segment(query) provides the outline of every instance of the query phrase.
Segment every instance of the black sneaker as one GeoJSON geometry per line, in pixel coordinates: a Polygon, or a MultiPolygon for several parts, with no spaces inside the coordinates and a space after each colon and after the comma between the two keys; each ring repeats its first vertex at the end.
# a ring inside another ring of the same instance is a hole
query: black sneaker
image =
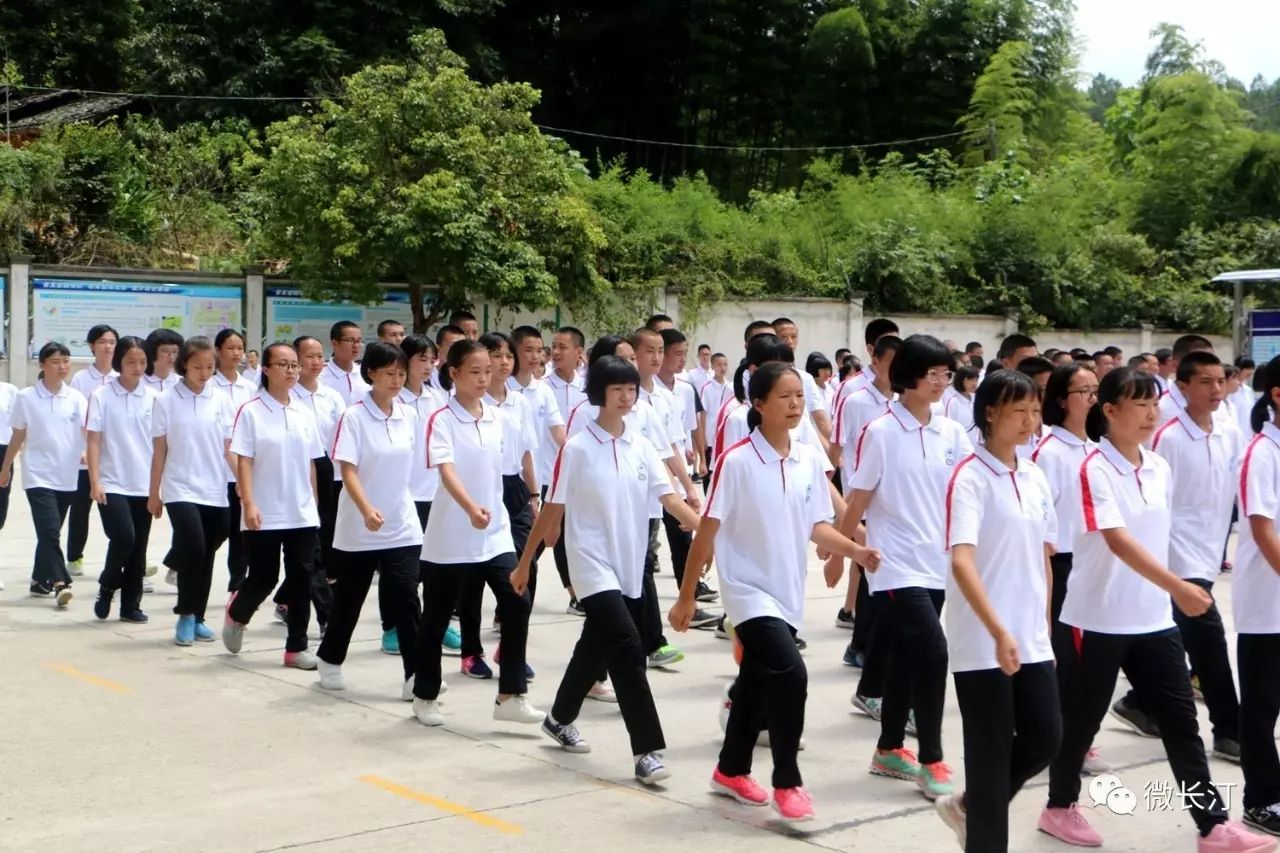
{"type": "Polygon", "coordinates": [[[100,586],[98,594],[93,607],[95,616],[100,620],[106,620],[109,616],[113,598],[113,592],[104,586],[100,586]]]}
{"type": "Polygon", "coordinates": [[[842,608],[838,610],[835,622],[835,627],[848,630],[853,630],[855,626],[855,618],[853,613],[842,608]]]}
{"type": "Polygon", "coordinates": [[[566,609],[566,614],[581,617],[585,617],[587,613],[576,597],[571,599],[566,609]]]}
{"type": "Polygon", "coordinates": [[[1212,756],[1237,764],[1241,764],[1241,747],[1238,741],[1228,738],[1216,738],[1213,743],[1212,756]]]}
{"type": "Polygon", "coordinates": [[[1111,706],[1110,713],[1112,717],[1123,723],[1133,731],[1142,736],[1152,738],[1157,738],[1161,736],[1158,724],[1145,713],[1127,702],[1127,697],[1122,697],[1111,706]]]}
{"type": "Polygon", "coordinates": [[[135,610],[122,612],[119,618],[119,621],[138,624],[146,624],[149,620],[148,616],[140,609],[133,609],[135,610]]]}
{"type": "Polygon", "coordinates": [[[726,617],[722,614],[716,622],[715,631],[715,636],[719,639],[729,639],[730,637],[726,623],[726,617]]]}
{"type": "Polygon", "coordinates": [[[703,581],[699,581],[695,593],[695,599],[700,602],[707,603],[714,602],[719,599],[718,592],[712,589],[703,581]]]}
{"type": "Polygon", "coordinates": [[[29,592],[32,597],[48,597],[52,595],[54,590],[52,585],[48,583],[39,581],[32,581],[29,587],[29,592]]]}
{"type": "Polygon", "coordinates": [[[807,642],[801,637],[797,635],[795,638],[795,642],[796,646],[799,651],[805,651],[807,648],[807,642]]]}
{"type": "Polygon", "coordinates": [[[1246,808],[1243,812],[1243,823],[1252,828],[1274,836],[1280,836],[1280,802],[1269,806],[1254,808],[1246,808]]]}
{"type": "Polygon", "coordinates": [[[690,623],[689,627],[695,629],[715,628],[722,617],[712,614],[700,608],[696,608],[690,623]]]}
{"type": "Polygon", "coordinates": [[[589,753],[591,748],[573,724],[560,724],[553,722],[550,716],[545,716],[540,729],[549,737],[558,743],[566,752],[581,754],[589,753]]]}
{"type": "Polygon", "coordinates": [[[289,610],[287,605],[283,604],[276,604],[274,608],[274,618],[281,624],[288,625],[289,617],[289,610]]]}

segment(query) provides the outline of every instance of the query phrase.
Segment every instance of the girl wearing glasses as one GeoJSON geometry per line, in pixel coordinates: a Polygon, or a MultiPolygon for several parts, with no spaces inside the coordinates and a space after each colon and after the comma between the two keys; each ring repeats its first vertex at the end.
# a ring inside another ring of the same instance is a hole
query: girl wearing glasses
{"type": "Polygon", "coordinates": [[[226,649],[233,654],[240,652],[245,627],[279,581],[281,552],[290,593],[286,647],[284,666],[313,671],[317,666],[316,657],[307,650],[310,613],[308,589],[318,541],[319,518],[315,496],[315,460],[324,457],[318,426],[312,411],[290,394],[301,370],[296,351],[285,343],[273,343],[263,353],[262,391],[236,414],[230,451],[236,458],[242,506],[241,528],[249,568],[244,582],[228,603],[222,636],[226,649]]]}
{"type": "MultiPolygon", "coordinates": [[[[857,445],[854,476],[840,532],[852,538],[861,519],[866,518],[867,545],[883,554],[880,568],[867,578],[886,629],[892,633],[881,719],[881,734],[870,768],[873,774],[913,781],[930,801],[953,792],[950,767],[943,761],[941,729],[948,663],[947,645],[940,621],[948,573],[943,506],[947,482],[955,465],[973,451],[964,429],[955,421],[930,413],[951,379],[953,359],[946,346],[930,335],[912,335],[905,340],[890,365],[891,386],[900,398],[865,428],[857,445]],[[910,708],[914,708],[919,743],[919,757],[903,746],[910,708]]],[[[839,583],[844,563],[838,556],[827,563],[827,586],[839,583]]]]}
{"type": "MultiPolygon", "coordinates": [[[[1086,418],[1097,397],[1098,381],[1095,373],[1075,362],[1054,368],[1049,378],[1042,409],[1042,418],[1049,431],[1040,441],[1030,459],[1044,472],[1048,481],[1058,522],[1057,533],[1052,544],[1055,551],[1050,558],[1052,589],[1050,604],[1051,632],[1060,696],[1066,698],[1066,682],[1076,656],[1071,626],[1062,624],[1060,617],[1073,561],[1073,548],[1083,523],[1077,508],[1080,500],[1080,468],[1085,459],[1096,447],[1085,432],[1086,418]]],[[[1089,774],[1108,773],[1111,768],[1091,746],[1086,755],[1084,767],[1089,774]]]]}
{"type": "MultiPolygon", "coordinates": [[[[214,390],[226,394],[236,412],[257,394],[258,386],[239,375],[238,366],[244,354],[244,339],[239,333],[231,329],[222,329],[214,339],[217,369],[212,380],[214,390]]],[[[246,567],[243,539],[240,534],[242,505],[237,483],[237,472],[229,471],[227,485],[230,532],[228,542],[227,566],[229,575],[228,592],[234,592],[244,580],[246,567]]]]}

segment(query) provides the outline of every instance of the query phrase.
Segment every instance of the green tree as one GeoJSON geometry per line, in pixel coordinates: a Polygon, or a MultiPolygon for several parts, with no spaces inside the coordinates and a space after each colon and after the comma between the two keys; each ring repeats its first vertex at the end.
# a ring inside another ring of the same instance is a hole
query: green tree
{"type": "Polygon", "coordinates": [[[538,94],[523,83],[482,86],[468,77],[462,59],[445,47],[443,34],[435,30],[413,37],[410,62],[369,67],[345,80],[342,103],[327,100],[315,116],[293,117],[267,129],[267,155],[251,159],[249,167],[258,171],[253,193],[264,249],[287,260],[289,272],[316,298],[372,299],[378,282],[403,277],[410,284],[415,330],[422,331],[442,313],[482,296],[505,306],[546,307],[560,300],[572,306],[588,303],[604,288],[594,262],[604,237],[578,186],[580,165],[534,127],[529,116],[538,94]],[[438,288],[434,305],[426,311],[422,301],[428,284],[438,288]]]}
{"type": "Polygon", "coordinates": [[[1026,123],[1035,111],[1035,94],[1028,72],[1031,44],[1020,41],[1011,41],[1000,46],[975,84],[969,108],[959,123],[967,131],[971,146],[985,150],[987,159],[995,159],[1005,151],[1017,147],[1023,142],[1026,132],[1026,123]]]}

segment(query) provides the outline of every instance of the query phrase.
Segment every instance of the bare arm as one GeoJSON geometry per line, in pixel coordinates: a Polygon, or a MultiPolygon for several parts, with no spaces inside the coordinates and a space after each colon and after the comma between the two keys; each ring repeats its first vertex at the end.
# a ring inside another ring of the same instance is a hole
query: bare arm
{"type": "Polygon", "coordinates": [[[100,504],[106,504],[106,498],[100,482],[100,468],[102,448],[102,432],[86,431],[86,462],[90,484],[90,494],[93,501],[100,504]]]}
{"type": "Polygon", "coordinates": [[[26,437],[26,429],[14,428],[3,461],[0,465],[0,487],[9,486],[11,479],[13,462],[22,448],[26,437]]]}
{"type": "Polygon", "coordinates": [[[522,594],[527,585],[533,559],[539,547],[553,531],[558,531],[564,515],[564,504],[547,503],[536,518],[516,568],[510,576],[510,583],[517,594],[522,594]]]}
{"type": "Polygon", "coordinates": [[[672,493],[663,496],[660,500],[665,510],[673,516],[679,522],[681,526],[689,530],[697,530],[700,523],[700,517],[678,494],[672,493]]]}
{"type": "Polygon", "coordinates": [[[720,526],[720,520],[709,517],[702,517],[688,552],[683,580],[680,587],[677,601],[669,611],[668,620],[673,629],[680,632],[687,631],[696,607],[695,595],[698,583],[702,576],[702,568],[711,560],[714,550],[714,540],[720,526]]]}
{"type": "Polygon", "coordinates": [[[148,510],[154,518],[160,518],[162,510],[162,505],[160,494],[163,472],[167,458],[167,438],[163,436],[153,438],[153,452],[147,503],[148,510]]]}
{"type": "Polygon", "coordinates": [[[260,529],[262,521],[260,512],[254,503],[253,494],[253,458],[235,455],[237,462],[237,472],[238,490],[241,500],[245,526],[252,531],[260,529]]]}

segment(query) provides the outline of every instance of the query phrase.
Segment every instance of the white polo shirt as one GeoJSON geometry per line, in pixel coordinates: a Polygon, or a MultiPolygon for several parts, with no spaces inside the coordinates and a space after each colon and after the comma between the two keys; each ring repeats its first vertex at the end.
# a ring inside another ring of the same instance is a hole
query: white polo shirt
{"type": "MultiPolygon", "coordinates": [[[[629,429],[634,430],[636,435],[645,437],[655,449],[660,460],[664,461],[664,471],[666,460],[673,458],[672,443],[663,428],[653,407],[638,402],[624,419],[629,429]]],[[[597,407],[584,400],[573,409],[566,427],[566,441],[582,432],[598,418],[599,411],[597,407]]],[[[658,498],[651,498],[649,505],[650,518],[661,518],[664,511],[658,498]]]]}
{"type": "Polygon", "coordinates": [[[12,436],[11,416],[16,403],[19,390],[15,385],[7,382],[0,382],[0,445],[6,446],[10,443],[12,436]]]}
{"type": "MultiPolygon", "coordinates": [[[[348,405],[340,394],[331,387],[317,381],[317,390],[313,393],[297,382],[291,390],[292,397],[311,411],[316,420],[320,435],[321,444],[327,456],[332,457],[339,422],[348,405]]],[[[334,482],[341,482],[341,471],[335,463],[333,474],[334,482]]]]}
{"type": "Polygon", "coordinates": [[[639,408],[647,406],[652,407],[669,441],[681,451],[688,442],[687,438],[681,443],[682,424],[677,402],[674,395],[654,376],[652,391],[648,391],[641,384],[635,407],[639,408]]]}
{"type": "MultiPolygon", "coordinates": [[[[234,382],[228,380],[220,373],[215,371],[209,383],[217,391],[226,395],[230,401],[233,412],[238,412],[243,405],[256,397],[260,389],[242,376],[238,374],[234,382]]],[[[227,482],[236,482],[236,473],[232,471],[228,473],[227,482]]]]}
{"type": "Polygon", "coordinates": [[[868,385],[848,395],[840,407],[833,422],[832,441],[841,445],[841,481],[846,495],[850,494],[855,468],[857,443],[862,431],[870,421],[887,412],[889,404],[896,396],[887,397],[873,385],[868,385]]]}
{"type": "Polygon", "coordinates": [[[696,393],[690,381],[676,377],[672,385],[668,387],[660,378],[655,377],[655,388],[660,387],[667,392],[668,401],[673,405],[672,413],[673,441],[682,452],[693,447],[692,434],[697,425],[697,410],[696,393]]]}
{"type": "Polygon", "coordinates": [[[860,372],[849,377],[843,382],[837,390],[836,401],[836,407],[840,406],[848,395],[868,385],[874,385],[877,375],[871,367],[868,360],[860,372]]]}
{"type": "Polygon", "coordinates": [[[1055,551],[1060,554],[1071,554],[1084,523],[1080,510],[1080,469],[1085,459],[1097,446],[1094,442],[1078,437],[1062,426],[1054,426],[1040,441],[1030,459],[1044,474],[1049,484],[1057,519],[1057,534],[1053,543],[1055,551]]]}
{"type": "MultiPolygon", "coordinates": [[[[1045,544],[1052,544],[1056,534],[1056,519],[1049,484],[1043,473],[1030,461],[1018,457],[1013,470],[980,446],[955,467],[947,490],[945,510],[948,548],[963,544],[975,546],[975,563],[980,581],[1001,623],[1017,642],[1020,661],[1029,664],[1054,659],[1046,618],[1049,591],[1046,581],[1045,544]]],[[[998,669],[995,642],[962,593],[953,571],[948,571],[945,622],[951,672],[998,669]]]]}
{"type": "Polygon", "coordinates": [[[637,599],[641,597],[651,504],[673,491],[668,470],[653,445],[624,420],[624,433],[616,440],[591,418],[562,449],[555,464],[548,502],[566,506],[564,540],[571,583],[579,599],[610,590],[619,590],[626,598],[637,599]]]}
{"type": "MultiPolygon", "coordinates": [[[[1163,424],[1172,419],[1185,410],[1187,403],[1184,395],[1175,381],[1170,380],[1159,399],[1159,415],[1160,423],[1163,424]]],[[[1214,423],[1234,424],[1234,419],[1227,407],[1221,406],[1213,413],[1214,423]]]]}
{"type": "Polygon", "coordinates": [[[229,395],[216,391],[213,382],[208,381],[199,394],[195,394],[182,381],[158,397],[152,411],[152,437],[166,438],[166,458],[160,486],[160,497],[165,504],[187,502],[216,507],[228,507],[226,476],[228,468],[225,451],[232,434],[235,415],[229,395]]]}
{"type": "Polygon", "coordinates": [[[336,431],[332,455],[336,467],[345,462],[355,465],[360,484],[369,503],[380,512],[385,522],[377,532],[366,529],[363,517],[346,489],[339,493],[333,548],[347,552],[370,551],[420,545],[422,532],[410,490],[412,467],[419,424],[415,409],[393,400],[391,415],[386,415],[374,403],[371,394],[347,409],[342,416],[336,431]]]}
{"type": "Polygon", "coordinates": [[[171,370],[169,374],[163,378],[153,375],[144,375],[142,378],[144,384],[157,393],[157,395],[161,394],[178,384],[181,378],[176,371],[171,370]]]}
{"type": "Polygon", "coordinates": [[[891,403],[886,413],[868,423],[856,445],[852,488],[874,492],[866,512],[868,545],[881,551],[882,561],[878,570],[866,576],[872,593],[910,587],[944,590],[949,569],[944,528],[944,500],[946,486],[955,465],[973,450],[961,425],[942,416],[932,416],[928,424],[922,426],[900,402],[891,403]]]}
{"type": "MultiPolygon", "coordinates": [[[[747,437],[750,432],[747,422],[747,416],[752,409],[744,405],[730,412],[722,425],[719,439],[724,447],[728,448],[747,437]]],[[[810,417],[804,415],[796,426],[789,431],[793,441],[811,445],[820,451],[822,450],[818,432],[814,426],[810,417]]]]}
{"type": "MultiPolygon", "coordinates": [[[[314,459],[324,456],[318,426],[310,410],[293,397],[285,407],[264,391],[239,409],[234,422],[230,449],[235,455],[253,459],[253,487],[255,503],[262,516],[261,530],[284,530],[320,526],[311,478],[314,459]]],[[[247,530],[247,513],[242,513],[241,530],[247,530]]]]}
{"type": "Polygon", "coordinates": [[[361,377],[359,363],[353,363],[351,371],[346,371],[339,367],[334,361],[330,360],[319,375],[319,381],[337,392],[344,399],[346,406],[353,405],[363,398],[369,392],[370,386],[361,377]]]}
{"type": "Polygon", "coordinates": [[[261,366],[257,367],[246,367],[241,373],[243,377],[247,380],[256,385],[260,384],[262,370],[261,366]]]}
{"type": "Polygon", "coordinates": [[[422,561],[447,564],[485,562],[503,554],[515,553],[509,518],[503,503],[502,468],[503,425],[495,408],[483,402],[480,418],[473,417],[457,400],[456,396],[450,398],[447,404],[429,417],[426,432],[426,465],[435,468],[450,462],[472,501],[490,512],[490,522],[484,530],[474,528],[467,514],[443,486],[438,490],[423,538],[422,561]]]}
{"type": "Polygon", "coordinates": [[[1280,575],[1261,552],[1254,538],[1248,519],[1255,516],[1271,520],[1274,529],[1280,530],[1280,430],[1268,421],[1252,440],[1243,454],[1239,474],[1241,523],[1238,527],[1238,539],[1232,583],[1233,612],[1236,631],[1241,634],[1280,634],[1280,575]]]}
{"type": "Polygon", "coordinates": [[[567,415],[561,411],[554,395],[544,380],[532,376],[527,386],[522,386],[514,375],[508,378],[507,386],[510,390],[519,392],[529,404],[533,414],[535,432],[539,441],[533,456],[539,484],[545,485],[550,483],[554,464],[559,448],[550,432],[553,427],[564,427],[567,415]]]}
{"type": "Polygon", "coordinates": [[[973,399],[955,391],[944,403],[943,414],[961,425],[966,431],[972,442],[977,440],[978,432],[974,423],[973,408],[973,399]]]}
{"type": "Polygon", "coordinates": [[[495,409],[503,426],[502,455],[502,476],[520,476],[523,471],[523,460],[525,453],[533,453],[538,445],[532,410],[523,395],[508,389],[506,398],[500,403],[487,392],[484,397],[484,402],[495,409]]]}
{"type": "Polygon", "coordinates": [[[549,388],[563,418],[567,421],[570,413],[576,405],[586,399],[583,377],[575,372],[572,382],[566,382],[552,369],[547,372],[543,380],[549,388]]]}
{"type": "Polygon", "coordinates": [[[725,433],[725,424],[730,415],[738,409],[745,407],[744,403],[740,401],[731,393],[717,413],[715,423],[715,437],[712,445],[714,461],[719,459],[733,442],[724,441],[725,433]]]}
{"type": "Polygon", "coordinates": [[[714,432],[718,425],[718,415],[725,403],[733,397],[733,391],[732,384],[727,382],[718,382],[713,378],[703,384],[699,391],[700,400],[706,416],[707,438],[709,446],[714,440],[714,432]]]}
{"type": "Polygon", "coordinates": [[[446,405],[448,397],[444,392],[424,383],[421,395],[414,395],[407,387],[402,389],[398,399],[401,404],[413,409],[417,417],[417,423],[410,481],[410,492],[414,502],[430,502],[434,500],[439,486],[439,472],[426,466],[426,426],[430,415],[446,405]]]}
{"type": "Polygon", "coordinates": [[[157,393],[139,380],[133,392],[123,388],[118,377],[96,391],[88,402],[85,431],[102,434],[98,481],[106,493],[140,497],[149,495],[150,476],[153,448],[151,420],[157,393]]]}
{"type": "Polygon", "coordinates": [[[688,380],[695,390],[699,390],[709,381],[714,377],[714,370],[710,367],[704,368],[700,365],[697,365],[684,373],[682,377],[688,380]]]}
{"type": "MultiPolygon", "coordinates": [[[[83,395],[87,402],[97,389],[104,386],[113,379],[118,376],[118,372],[112,369],[105,373],[98,370],[93,363],[77,372],[70,381],[71,387],[78,391],[83,395]]],[[[87,464],[83,461],[78,465],[78,470],[87,470],[87,464]]]]}
{"type": "Polygon", "coordinates": [[[87,408],[85,396],[64,382],[57,393],[50,392],[42,379],[19,392],[10,420],[13,429],[27,430],[22,450],[23,488],[48,488],[56,491],[71,492],[77,491],[79,464],[85,449],[83,430],[87,408]]]}
{"type": "Polygon", "coordinates": [[[1151,448],[1168,463],[1171,470],[1171,494],[1172,516],[1168,568],[1182,579],[1216,580],[1220,572],[1223,550],[1229,531],[1238,482],[1236,469],[1242,449],[1238,430],[1211,419],[1212,433],[1205,433],[1184,410],[1179,415],[1159,428],[1152,437],[1151,448]]]}
{"type": "Polygon", "coordinates": [[[801,367],[796,367],[797,372],[801,378],[805,396],[806,408],[806,413],[810,414],[820,411],[826,411],[825,399],[821,390],[818,386],[814,377],[801,367]]]}
{"type": "Polygon", "coordinates": [[[1162,565],[1168,564],[1171,519],[1170,498],[1171,477],[1168,463],[1155,453],[1140,447],[1142,462],[1136,468],[1104,437],[1084,461],[1080,471],[1083,530],[1075,545],[1072,570],[1060,621],[1084,630],[1115,634],[1144,634],[1174,628],[1170,595],[1122,562],[1107,546],[1102,530],[1123,528],[1162,565]]]}
{"type": "Polygon", "coordinates": [[[802,626],[809,543],[815,525],[834,519],[827,474],[833,468],[817,448],[792,439],[787,457],[781,457],[756,429],[750,435],[729,448],[715,471],[703,515],[722,523],[716,539],[716,561],[721,600],[727,617],[736,625],[761,616],[778,617],[797,630],[802,626]]]}

